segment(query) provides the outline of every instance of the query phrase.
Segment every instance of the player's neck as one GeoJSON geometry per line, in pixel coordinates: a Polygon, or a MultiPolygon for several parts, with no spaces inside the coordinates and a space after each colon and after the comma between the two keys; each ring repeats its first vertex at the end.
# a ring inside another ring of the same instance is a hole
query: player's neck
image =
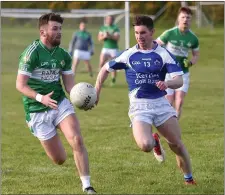
{"type": "Polygon", "coordinates": [[[50,50],[54,48],[56,46],[52,46],[47,40],[47,39],[40,38],[40,39],[42,43],[46,48],[50,50]]]}
{"type": "Polygon", "coordinates": [[[155,48],[155,44],[152,40],[149,44],[141,46],[138,44],[138,48],[141,50],[153,50],[151,49],[155,48]]]}
{"type": "Polygon", "coordinates": [[[181,33],[186,33],[189,29],[190,28],[186,27],[178,26],[179,29],[181,33]]]}

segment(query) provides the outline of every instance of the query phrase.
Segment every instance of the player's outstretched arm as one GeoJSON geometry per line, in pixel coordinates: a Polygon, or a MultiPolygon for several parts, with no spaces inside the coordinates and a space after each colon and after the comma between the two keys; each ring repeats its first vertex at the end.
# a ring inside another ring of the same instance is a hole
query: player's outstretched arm
{"type": "Polygon", "coordinates": [[[24,95],[30,98],[35,99],[37,94],[37,92],[36,92],[27,85],[27,84],[29,77],[29,76],[21,74],[18,74],[17,76],[16,85],[16,89],[24,95]]]}
{"type": "Polygon", "coordinates": [[[192,59],[190,60],[192,63],[192,65],[196,64],[199,58],[199,51],[192,50],[192,59]]]}
{"type": "Polygon", "coordinates": [[[165,43],[159,39],[154,40],[160,45],[162,46],[166,44],[165,43]]]}
{"type": "Polygon", "coordinates": [[[102,85],[107,78],[109,73],[106,68],[106,65],[104,65],[101,69],[97,77],[96,83],[95,86],[97,94],[97,98],[96,105],[97,105],[99,98],[100,93],[101,91],[102,85]]]}
{"type": "Polygon", "coordinates": [[[27,84],[29,77],[29,76],[21,74],[18,74],[17,76],[16,85],[16,89],[24,95],[30,98],[34,99],[39,102],[40,102],[46,106],[47,106],[53,109],[57,109],[57,101],[56,101],[52,99],[51,100],[51,96],[54,92],[53,91],[50,93],[46,95],[39,94],[28,86],[27,84]]]}
{"type": "Polygon", "coordinates": [[[156,86],[161,90],[166,90],[168,88],[175,89],[180,88],[183,84],[183,79],[181,75],[177,76],[176,75],[173,79],[166,81],[160,81],[156,82],[156,86]]]}
{"type": "Polygon", "coordinates": [[[75,84],[74,78],[74,74],[62,74],[62,77],[63,83],[65,87],[66,92],[67,92],[69,95],[71,90],[75,84]]]}

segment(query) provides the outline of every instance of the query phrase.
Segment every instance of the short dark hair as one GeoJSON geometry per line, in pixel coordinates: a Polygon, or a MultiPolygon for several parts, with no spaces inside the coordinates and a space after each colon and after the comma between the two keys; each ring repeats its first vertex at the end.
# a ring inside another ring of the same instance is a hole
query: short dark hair
{"type": "Polygon", "coordinates": [[[58,14],[52,13],[50,13],[42,15],[39,19],[38,26],[40,30],[40,27],[46,24],[48,24],[49,21],[55,21],[60,23],[63,24],[63,20],[65,20],[58,14]]]}
{"type": "Polygon", "coordinates": [[[179,12],[178,10],[178,15],[183,12],[187,14],[188,14],[192,15],[193,14],[190,8],[188,7],[180,7],[179,12]]]}
{"type": "Polygon", "coordinates": [[[133,26],[141,26],[141,25],[145,26],[150,30],[154,28],[154,23],[151,17],[144,15],[136,15],[134,18],[133,22],[133,26]]]}

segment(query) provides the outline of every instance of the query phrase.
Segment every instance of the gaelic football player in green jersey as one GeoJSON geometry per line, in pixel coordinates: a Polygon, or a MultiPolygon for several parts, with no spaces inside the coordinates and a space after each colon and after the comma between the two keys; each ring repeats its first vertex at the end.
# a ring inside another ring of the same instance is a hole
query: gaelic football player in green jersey
{"type": "MultiPolygon", "coordinates": [[[[177,20],[177,26],[166,31],[161,35],[160,35],[156,41],[161,45],[165,45],[165,46],[171,53],[175,55],[181,66],[184,73],[183,78],[183,86],[175,90],[171,89],[167,89],[167,93],[166,97],[175,108],[176,109],[178,118],[180,118],[182,110],[182,106],[184,102],[184,98],[187,92],[189,87],[190,78],[189,68],[196,63],[199,57],[199,42],[197,36],[192,32],[190,28],[192,15],[192,11],[187,7],[181,7],[179,10],[177,20]],[[189,61],[188,57],[189,51],[190,49],[192,52],[192,57],[189,61]]],[[[167,73],[166,80],[170,80],[170,77],[167,73]]]]}
{"type": "MultiPolygon", "coordinates": [[[[114,17],[112,16],[107,16],[105,19],[105,25],[101,27],[99,31],[98,38],[99,41],[103,41],[103,47],[100,56],[99,69],[101,69],[101,68],[106,62],[107,61],[115,57],[117,57],[116,56],[118,52],[118,43],[120,36],[120,31],[118,27],[114,24],[114,17]]],[[[116,71],[112,72],[112,80],[111,84],[112,86],[115,84],[116,80],[116,71]]]]}
{"type": "Polygon", "coordinates": [[[42,15],[39,19],[39,25],[40,39],[36,40],[26,48],[19,58],[19,67],[16,84],[17,90],[23,94],[23,102],[26,115],[26,121],[33,135],[38,138],[46,153],[51,160],[56,164],[60,165],[64,163],[66,159],[66,153],[56,130],[57,128],[61,130],[71,147],[73,152],[75,162],[82,184],[83,191],[89,194],[96,193],[90,183],[89,165],[87,152],[83,142],[82,136],[80,130],[79,122],[76,116],[72,105],[65,95],[60,80],[60,76],[62,76],[62,82],[65,88],[65,91],[69,94],[74,84],[74,75],[71,68],[71,57],[65,50],[59,47],[62,35],[61,30],[63,22],[63,18],[59,14],[50,13],[42,15]]]}

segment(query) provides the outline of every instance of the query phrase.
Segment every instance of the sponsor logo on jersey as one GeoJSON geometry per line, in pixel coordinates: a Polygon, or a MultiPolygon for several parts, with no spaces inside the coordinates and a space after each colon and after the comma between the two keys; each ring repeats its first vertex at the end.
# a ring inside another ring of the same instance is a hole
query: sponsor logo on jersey
{"type": "Polygon", "coordinates": [[[142,63],[139,61],[132,61],[131,64],[134,65],[140,65],[142,63]]]}
{"type": "Polygon", "coordinates": [[[41,62],[41,67],[46,66],[50,65],[49,64],[49,62],[41,62]]]}
{"type": "Polygon", "coordinates": [[[178,42],[175,40],[171,40],[171,44],[172,43],[176,44],[178,42]]]}
{"type": "Polygon", "coordinates": [[[42,70],[41,75],[41,80],[48,81],[58,81],[59,77],[59,69],[51,69],[47,70],[42,70]]]}
{"type": "Polygon", "coordinates": [[[142,60],[151,61],[153,59],[149,58],[142,58],[142,60]]]}

